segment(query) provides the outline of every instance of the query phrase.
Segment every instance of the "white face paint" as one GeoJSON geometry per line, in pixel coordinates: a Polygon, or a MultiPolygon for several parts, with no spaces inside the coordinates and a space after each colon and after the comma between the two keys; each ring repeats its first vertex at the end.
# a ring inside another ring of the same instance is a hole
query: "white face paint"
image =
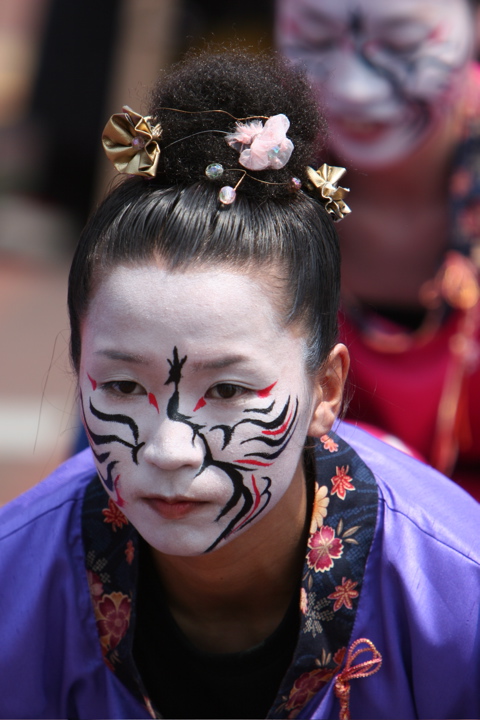
{"type": "Polygon", "coordinates": [[[474,45],[474,25],[472,11],[467,0],[323,0],[277,0],[277,40],[279,48],[291,59],[304,65],[316,86],[330,126],[332,151],[351,165],[362,168],[386,166],[412,154],[431,133],[449,119],[464,88],[468,65],[472,57],[474,45]]]}
{"type": "Polygon", "coordinates": [[[268,512],[278,503],[301,467],[301,456],[313,409],[312,387],[304,368],[304,341],[293,329],[281,327],[265,282],[259,283],[251,276],[217,268],[171,272],[152,264],[139,267],[117,267],[106,277],[95,294],[82,327],[82,349],[79,381],[85,424],[105,488],[146,541],[160,552],[176,555],[197,555],[220,547],[259,521],[268,521],[268,512]]]}

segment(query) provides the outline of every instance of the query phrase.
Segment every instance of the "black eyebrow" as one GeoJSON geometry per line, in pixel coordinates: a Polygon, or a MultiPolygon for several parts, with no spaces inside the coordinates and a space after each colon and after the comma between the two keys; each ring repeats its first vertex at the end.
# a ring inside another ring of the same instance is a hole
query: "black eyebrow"
{"type": "Polygon", "coordinates": [[[241,362],[245,361],[245,356],[239,355],[232,355],[223,357],[209,361],[194,361],[189,365],[193,371],[209,370],[222,369],[241,362]]]}
{"type": "MultiPolygon", "coordinates": [[[[245,361],[245,356],[241,355],[231,355],[208,361],[194,361],[189,364],[191,370],[196,371],[221,369],[245,361]]],[[[134,364],[147,365],[151,362],[149,358],[139,354],[125,352],[117,350],[105,349],[95,351],[95,355],[99,355],[115,361],[120,361],[134,364]]]]}
{"type": "MultiPolygon", "coordinates": [[[[412,18],[405,14],[399,14],[393,17],[380,19],[378,23],[380,30],[403,27],[423,27],[421,28],[427,30],[431,27],[425,20],[417,18],[412,18]]],[[[440,21],[431,26],[436,27],[440,25],[440,21]]]]}
{"type": "Polygon", "coordinates": [[[321,10],[314,8],[309,7],[303,9],[302,18],[303,21],[306,20],[314,23],[318,25],[329,25],[329,26],[342,24],[342,21],[337,18],[334,18],[325,13],[321,10]]]}
{"type": "Polygon", "coordinates": [[[103,350],[99,350],[95,352],[95,355],[100,355],[108,358],[108,359],[131,363],[146,365],[150,362],[147,358],[141,355],[114,350],[105,349],[103,350]]]}

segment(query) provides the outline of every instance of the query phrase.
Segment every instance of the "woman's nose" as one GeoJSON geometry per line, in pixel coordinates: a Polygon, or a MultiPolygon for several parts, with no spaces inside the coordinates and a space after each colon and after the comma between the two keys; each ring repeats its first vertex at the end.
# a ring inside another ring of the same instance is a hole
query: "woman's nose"
{"type": "Polygon", "coordinates": [[[198,469],[202,466],[205,454],[202,440],[187,423],[166,418],[159,422],[157,427],[152,433],[149,440],[145,443],[144,454],[144,460],[164,470],[173,470],[187,466],[198,469]]]}

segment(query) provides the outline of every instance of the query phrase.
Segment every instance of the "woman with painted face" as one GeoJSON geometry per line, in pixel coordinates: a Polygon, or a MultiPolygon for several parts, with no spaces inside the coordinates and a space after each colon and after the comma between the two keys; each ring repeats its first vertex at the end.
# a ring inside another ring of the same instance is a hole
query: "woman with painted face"
{"type": "Polygon", "coordinates": [[[277,35],[279,47],[290,58],[306,67],[329,120],[328,148],[334,163],[348,164],[354,217],[341,227],[343,310],[342,333],[352,356],[350,416],[397,436],[434,466],[452,477],[480,500],[480,371],[478,347],[480,319],[478,271],[480,227],[480,72],[475,61],[478,4],[463,0],[340,0],[332,4],[326,0],[277,0],[277,35]]]}
{"type": "Polygon", "coordinates": [[[337,340],[339,253],[333,222],[348,213],[342,168],[309,165],[321,121],[305,78],[278,60],[228,52],[188,57],[158,84],[145,117],[127,106],[107,122],[103,147],[123,178],[95,212],[83,233],[72,265],[69,288],[72,362],[78,376],[80,410],[91,447],[67,462],[47,480],[0,511],[0,639],[0,718],[73,718],[349,718],[480,717],[480,648],[475,636],[480,600],[479,506],[466,493],[433,470],[354,427],[337,422],[348,365],[348,351],[337,340]]]}

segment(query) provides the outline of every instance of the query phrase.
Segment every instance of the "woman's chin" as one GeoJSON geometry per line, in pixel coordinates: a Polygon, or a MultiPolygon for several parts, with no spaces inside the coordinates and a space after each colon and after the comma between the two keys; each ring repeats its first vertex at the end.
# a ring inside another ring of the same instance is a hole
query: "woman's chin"
{"type": "Polygon", "coordinates": [[[410,132],[405,128],[387,126],[379,123],[364,123],[339,129],[332,120],[330,140],[331,151],[346,164],[349,169],[372,170],[381,170],[398,164],[414,154],[422,145],[426,137],[426,132],[410,132]]]}

